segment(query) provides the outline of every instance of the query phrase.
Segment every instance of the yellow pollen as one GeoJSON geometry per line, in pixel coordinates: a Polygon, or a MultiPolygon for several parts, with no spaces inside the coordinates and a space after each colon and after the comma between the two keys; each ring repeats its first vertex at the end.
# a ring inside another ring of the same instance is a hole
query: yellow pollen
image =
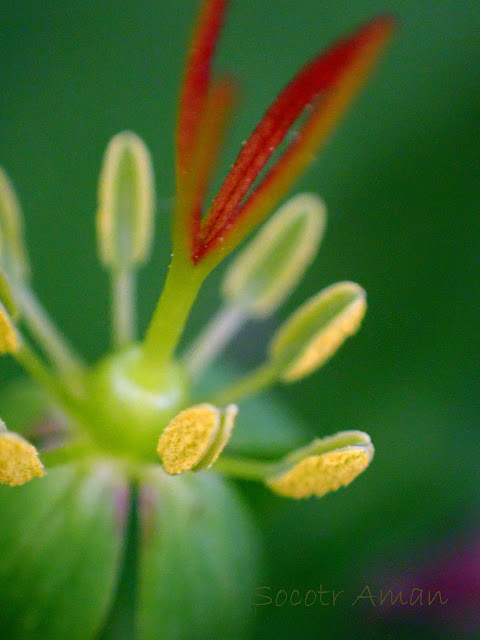
{"type": "Polygon", "coordinates": [[[36,477],[42,477],[44,474],[43,466],[34,447],[21,437],[10,432],[0,434],[0,484],[6,484],[12,486],[17,486],[22,485],[36,477]]]}
{"type": "Polygon", "coordinates": [[[0,303],[0,355],[10,353],[14,353],[18,348],[18,341],[15,329],[9,317],[0,303]]]}
{"type": "Polygon", "coordinates": [[[289,471],[268,481],[269,487],[279,495],[299,499],[314,496],[320,497],[331,491],[335,491],[342,486],[346,486],[368,467],[371,457],[360,447],[332,452],[317,456],[311,456],[298,463],[289,471]]]}
{"type": "Polygon", "coordinates": [[[292,366],[285,371],[282,377],[285,382],[292,382],[304,377],[311,373],[325,363],[338,349],[348,337],[356,333],[360,327],[361,322],[365,314],[366,308],[366,302],[363,298],[359,298],[348,307],[344,312],[339,315],[329,327],[327,331],[322,331],[315,336],[292,366]]]}
{"type": "Polygon", "coordinates": [[[211,404],[200,404],[180,412],[169,424],[159,439],[157,451],[161,458],[166,472],[170,474],[179,474],[189,470],[196,466],[208,452],[216,436],[220,423],[220,411],[211,404]]]}

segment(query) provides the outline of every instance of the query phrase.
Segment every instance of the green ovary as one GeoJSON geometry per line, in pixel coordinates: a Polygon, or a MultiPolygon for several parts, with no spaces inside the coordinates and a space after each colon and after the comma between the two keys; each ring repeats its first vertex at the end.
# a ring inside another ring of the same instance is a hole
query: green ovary
{"type": "Polygon", "coordinates": [[[187,384],[186,377],[181,367],[173,362],[160,369],[146,370],[139,367],[141,352],[138,346],[101,360],[91,373],[88,386],[87,428],[95,443],[101,448],[110,453],[138,460],[149,461],[156,460],[156,448],[159,437],[169,422],[188,402],[187,384]]]}

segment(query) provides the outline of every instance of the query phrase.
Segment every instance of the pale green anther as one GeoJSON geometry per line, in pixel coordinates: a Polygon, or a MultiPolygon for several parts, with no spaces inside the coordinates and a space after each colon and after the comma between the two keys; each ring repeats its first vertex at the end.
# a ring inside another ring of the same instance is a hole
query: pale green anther
{"type": "Polygon", "coordinates": [[[148,257],[153,235],[153,223],[155,199],[154,177],[150,154],[142,140],[133,132],[122,132],[111,140],[106,150],[100,177],[98,196],[97,230],[99,251],[101,258],[105,265],[114,270],[128,269],[140,264],[148,257]]]}
{"type": "Polygon", "coordinates": [[[17,319],[19,314],[9,282],[4,272],[0,268],[0,303],[5,309],[11,318],[15,320],[17,319]]]}
{"type": "Polygon", "coordinates": [[[333,355],[346,339],[357,331],[366,311],[366,293],[359,285],[351,282],[340,282],[325,289],[302,305],[281,327],[276,333],[269,348],[271,366],[278,372],[278,376],[285,382],[291,382],[302,378],[317,369],[333,355]]]}
{"type": "Polygon", "coordinates": [[[293,197],[279,209],[234,261],[228,270],[222,285],[223,293],[229,304],[243,310],[253,317],[266,317],[275,311],[296,285],[314,258],[323,235],[326,221],[326,212],[324,203],[317,195],[309,193],[303,193],[293,197]]]}
{"type": "Polygon", "coordinates": [[[19,203],[12,184],[6,172],[0,166],[0,267],[13,279],[19,279],[27,277],[29,272],[29,266],[26,251],[24,246],[23,229],[23,219],[19,203]]]}
{"type": "Polygon", "coordinates": [[[19,343],[16,329],[12,319],[6,308],[0,300],[0,356],[7,354],[12,354],[17,352],[19,348],[19,343]]]}

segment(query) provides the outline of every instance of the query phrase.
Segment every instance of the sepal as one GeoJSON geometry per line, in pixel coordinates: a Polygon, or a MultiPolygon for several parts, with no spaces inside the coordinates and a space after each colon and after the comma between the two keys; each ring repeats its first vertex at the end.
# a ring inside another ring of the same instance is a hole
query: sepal
{"type": "Polygon", "coordinates": [[[169,476],[159,467],[151,467],[145,475],[140,490],[140,536],[141,544],[138,573],[137,640],[210,640],[224,638],[243,639],[249,616],[248,602],[253,588],[258,584],[259,558],[258,540],[248,512],[240,497],[229,484],[212,472],[169,476]]]}
{"type": "Polygon", "coordinates": [[[103,462],[86,462],[53,468],[42,481],[29,483],[15,490],[0,486],[0,511],[2,518],[0,534],[0,627],[3,637],[11,639],[36,640],[43,638],[50,640],[91,640],[99,630],[112,597],[118,571],[123,540],[126,509],[128,505],[128,491],[123,476],[110,464],[103,462]]]}

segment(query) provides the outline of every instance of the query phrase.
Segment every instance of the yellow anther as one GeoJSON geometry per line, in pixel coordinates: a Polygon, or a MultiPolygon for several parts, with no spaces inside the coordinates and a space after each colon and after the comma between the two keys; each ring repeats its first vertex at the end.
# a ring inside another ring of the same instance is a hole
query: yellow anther
{"type": "Polygon", "coordinates": [[[9,353],[15,353],[19,346],[16,330],[11,320],[9,315],[3,305],[0,302],[0,356],[9,353]]]}
{"type": "Polygon", "coordinates": [[[322,365],[334,354],[347,338],[358,330],[366,310],[366,293],[358,284],[350,282],[340,282],[328,287],[309,300],[291,315],[275,335],[270,345],[270,360],[278,372],[278,376],[285,382],[293,382],[311,373],[322,365]]]}
{"type": "Polygon", "coordinates": [[[284,381],[291,382],[295,381],[308,375],[320,367],[336,352],[346,339],[357,332],[360,327],[361,323],[366,311],[367,306],[364,298],[360,298],[355,301],[336,317],[326,330],[321,329],[299,356],[298,360],[289,368],[284,373],[282,377],[284,381]]]}
{"type": "Polygon", "coordinates": [[[5,431],[0,433],[0,484],[6,484],[12,486],[17,486],[22,485],[36,477],[42,477],[44,474],[44,469],[37,452],[35,448],[20,436],[11,432],[5,431]]]}
{"type": "Polygon", "coordinates": [[[210,467],[226,445],[231,435],[237,410],[233,404],[223,412],[214,406],[206,403],[188,408],[177,415],[169,424],[161,436],[158,445],[157,452],[161,456],[164,468],[170,474],[179,474],[192,469],[197,470],[210,467]]]}
{"type": "Polygon", "coordinates": [[[282,496],[299,499],[314,496],[320,497],[331,491],[335,491],[342,486],[346,486],[368,467],[371,458],[366,451],[359,447],[351,447],[344,450],[334,451],[316,456],[310,456],[298,463],[285,473],[267,481],[271,489],[282,496]]]}

